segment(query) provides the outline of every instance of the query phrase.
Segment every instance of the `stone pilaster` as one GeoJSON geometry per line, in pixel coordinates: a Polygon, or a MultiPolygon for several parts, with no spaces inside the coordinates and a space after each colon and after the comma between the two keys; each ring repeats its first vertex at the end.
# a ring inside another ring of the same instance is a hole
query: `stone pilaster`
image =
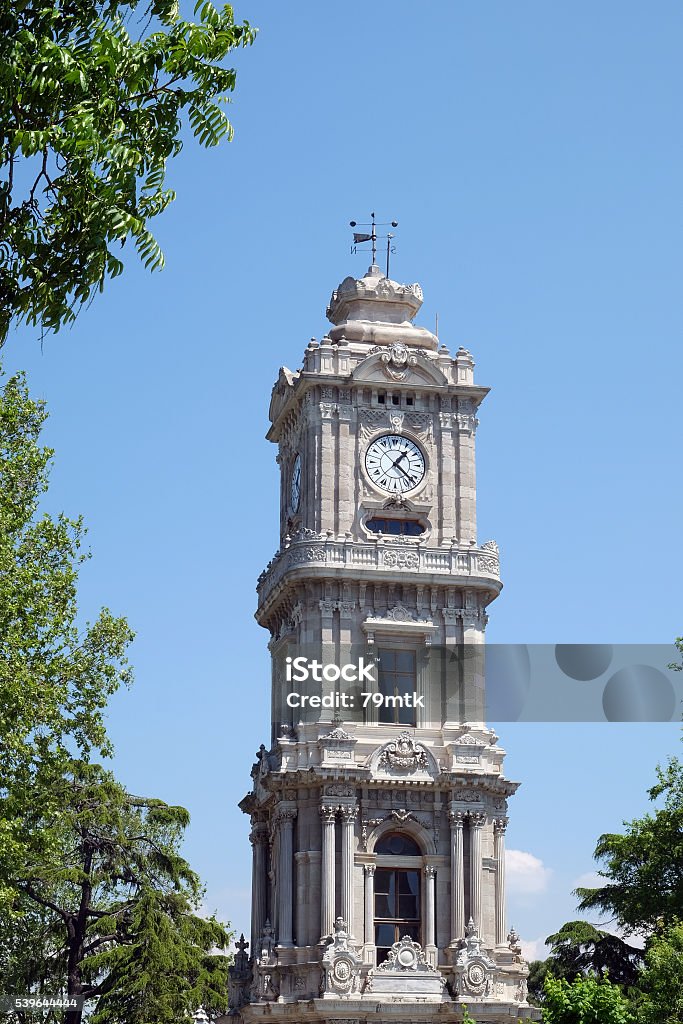
{"type": "Polygon", "coordinates": [[[374,881],[376,868],[374,864],[366,864],[364,869],[365,871],[365,912],[364,935],[366,951],[366,961],[370,961],[371,956],[374,963],[374,946],[375,942],[374,931],[374,905],[375,901],[374,892],[374,881]]]}
{"type": "Polygon", "coordinates": [[[341,889],[341,915],[346,924],[346,929],[349,935],[353,937],[353,904],[354,900],[353,887],[354,847],[354,825],[358,807],[345,805],[340,808],[342,819],[342,866],[341,889]]]}
{"type": "Polygon", "coordinates": [[[464,814],[460,811],[451,811],[449,815],[451,835],[451,945],[456,946],[464,935],[465,931],[464,872],[464,857],[463,838],[464,814]]]}
{"type": "Polygon", "coordinates": [[[277,820],[279,831],[278,875],[277,880],[278,906],[278,947],[291,947],[293,943],[292,927],[293,881],[293,823],[297,813],[296,808],[290,807],[283,807],[278,811],[277,820]]]}
{"type": "MultiPolygon", "coordinates": [[[[440,459],[441,467],[439,491],[440,503],[439,540],[442,544],[456,536],[458,525],[456,521],[456,474],[457,464],[455,456],[457,446],[454,437],[454,425],[455,415],[449,411],[442,411],[439,415],[440,437],[440,459]]],[[[441,402],[450,404],[451,398],[444,398],[441,402]]]]}
{"type": "Polygon", "coordinates": [[[473,920],[478,932],[481,933],[482,923],[482,831],[486,819],[483,813],[476,812],[469,815],[470,830],[470,915],[473,920]]]}
{"type": "Polygon", "coordinates": [[[424,946],[427,952],[433,955],[436,951],[435,932],[435,884],[436,868],[432,865],[427,864],[424,868],[425,902],[424,901],[425,911],[424,946]]]}
{"type": "Polygon", "coordinates": [[[322,825],[321,889],[321,939],[333,934],[335,917],[335,823],[337,807],[329,804],[322,804],[320,810],[322,825]]]}
{"type": "Polygon", "coordinates": [[[502,946],[506,944],[506,936],[505,875],[505,834],[508,822],[507,818],[494,819],[494,857],[496,869],[495,880],[495,941],[497,946],[502,946]]]}

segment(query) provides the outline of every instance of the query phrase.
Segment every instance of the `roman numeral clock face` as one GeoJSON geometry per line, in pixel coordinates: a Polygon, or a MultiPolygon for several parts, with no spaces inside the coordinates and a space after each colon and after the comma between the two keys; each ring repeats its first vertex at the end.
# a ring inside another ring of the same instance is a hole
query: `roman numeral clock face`
{"type": "Polygon", "coordinates": [[[412,490],[421,483],[425,475],[425,461],[423,453],[413,441],[400,435],[388,434],[375,439],[368,447],[365,458],[365,467],[370,480],[379,488],[390,493],[404,493],[412,490]]]}

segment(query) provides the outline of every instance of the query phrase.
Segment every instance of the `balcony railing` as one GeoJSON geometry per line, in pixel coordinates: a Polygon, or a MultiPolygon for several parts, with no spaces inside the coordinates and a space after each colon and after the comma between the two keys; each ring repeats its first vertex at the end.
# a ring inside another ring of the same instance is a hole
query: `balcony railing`
{"type": "Polygon", "coordinates": [[[498,548],[491,540],[480,547],[463,548],[454,545],[449,548],[428,547],[418,540],[387,538],[358,542],[346,539],[315,534],[311,532],[290,540],[284,549],[278,552],[258,578],[257,587],[260,603],[288,571],[302,567],[311,569],[347,567],[391,572],[396,570],[439,575],[486,578],[498,582],[500,575],[498,548]]]}

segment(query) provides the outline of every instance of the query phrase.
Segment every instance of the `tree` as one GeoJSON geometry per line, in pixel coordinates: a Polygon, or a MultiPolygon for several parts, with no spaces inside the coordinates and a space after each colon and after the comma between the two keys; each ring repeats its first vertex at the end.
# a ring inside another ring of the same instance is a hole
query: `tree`
{"type": "Polygon", "coordinates": [[[640,932],[647,935],[677,922],[683,911],[683,764],[676,758],[671,758],[666,767],[657,769],[658,783],[648,791],[651,801],[664,796],[664,806],[655,812],[625,823],[625,834],[604,834],[598,841],[594,856],[605,865],[600,874],[609,881],[597,889],[582,888],[577,890],[580,910],[598,910],[612,915],[627,934],[640,932]]]}
{"type": "Polygon", "coordinates": [[[683,925],[679,924],[669,928],[661,935],[651,937],[645,956],[645,967],[641,975],[640,983],[645,994],[639,1013],[639,1024],[681,1024],[683,1020],[683,925]]]}
{"type": "Polygon", "coordinates": [[[628,988],[637,984],[639,967],[643,956],[642,950],[630,945],[617,936],[599,929],[585,921],[572,921],[563,925],[558,932],[547,937],[545,941],[552,949],[546,962],[547,968],[553,976],[570,980],[578,976],[592,973],[598,977],[606,973],[611,981],[628,988]]]}
{"type": "MultiPolygon", "coordinates": [[[[203,891],[198,878],[178,851],[189,816],[183,808],[169,806],[162,801],[132,796],[102,767],[74,760],[57,788],[58,806],[46,816],[41,810],[24,812],[26,860],[12,880],[16,895],[13,909],[20,928],[10,946],[5,975],[26,984],[24,991],[49,990],[93,1001],[92,1024],[174,1024],[188,1019],[201,1003],[227,1010],[227,958],[211,951],[226,948],[232,935],[214,918],[206,919],[198,914],[203,891]],[[20,939],[23,921],[35,940],[39,921],[43,956],[34,955],[28,964],[20,939]]],[[[80,1024],[81,1009],[66,1012],[66,1024],[80,1024]]]]}
{"type": "Polygon", "coordinates": [[[79,566],[87,556],[81,551],[84,533],[81,521],[38,513],[39,501],[47,487],[48,467],[53,452],[39,445],[39,436],[46,414],[43,404],[30,399],[22,374],[6,380],[0,398],[0,908],[14,897],[7,883],[16,863],[22,863],[25,838],[24,812],[29,808],[48,814],[57,797],[51,781],[62,777],[65,766],[76,752],[85,759],[94,751],[105,754],[110,751],[102,716],[110,695],[122,684],[131,681],[125,653],[133,635],[125,620],[103,609],[94,623],[80,627],[76,596],[79,566]]]}
{"type": "MultiPolygon", "coordinates": [[[[47,486],[51,451],[38,443],[46,413],[42,404],[31,400],[22,375],[8,379],[0,392],[0,906],[0,991],[77,995],[93,999],[96,1024],[169,1024],[185,1020],[200,1004],[225,1010],[228,958],[210,952],[225,948],[230,936],[223,924],[198,914],[202,892],[199,879],[179,852],[188,812],[157,800],[133,796],[91,758],[112,752],[104,727],[104,712],[110,695],[131,677],[125,654],[133,636],[126,622],[103,610],[93,625],[79,625],[76,592],[84,531],[80,520],[39,514],[38,505],[47,486]]],[[[78,1024],[81,1011],[68,1012],[66,1024],[78,1024]]]]}
{"type": "Polygon", "coordinates": [[[233,49],[252,43],[255,33],[248,23],[235,24],[230,4],[217,9],[207,0],[197,3],[198,23],[180,19],[176,0],[0,0],[0,171],[0,252],[0,346],[12,324],[24,322],[53,330],[73,320],[79,307],[107,280],[124,269],[117,251],[129,238],[147,267],[160,268],[164,258],[147,225],[175,198],[165,186],[166,162],[181,150],[182,114],[200,145],[213,146],[233,131],[221,106],[235,86],[235,71],[223,64],[233,49]]]}
{"type": "Polygon", "coordinates": [[[527,981],[528,989],[528,1000],[534,1005],[538,1005],[542,1002],[543,996],[545,977],[549,972],[547,960],[534,960],[529,963],[529,973],[527,981]]]}
{"type": "Polygon", "coordinates": [[[598,979],[592,976],[577,978],[571,983],[565,979],[558,979],[548,975],[544,983],[544,996],[542,1006],[542,1017],[544,1024],[627,1024],[634,1019],[629,1011],[628,1006],[618,987],[606,979],[598,979]]]}

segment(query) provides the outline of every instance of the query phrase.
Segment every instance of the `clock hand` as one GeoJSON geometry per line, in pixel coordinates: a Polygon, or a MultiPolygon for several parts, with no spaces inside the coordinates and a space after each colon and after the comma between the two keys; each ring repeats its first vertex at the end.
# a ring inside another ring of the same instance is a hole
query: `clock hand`
{"type": "Polygon", "coordinates": [[[392,464],[391,468],[399,468],[398,465],[399,462],[406,457],[406,453],[402,452],[399,456],[392,464]]]}

